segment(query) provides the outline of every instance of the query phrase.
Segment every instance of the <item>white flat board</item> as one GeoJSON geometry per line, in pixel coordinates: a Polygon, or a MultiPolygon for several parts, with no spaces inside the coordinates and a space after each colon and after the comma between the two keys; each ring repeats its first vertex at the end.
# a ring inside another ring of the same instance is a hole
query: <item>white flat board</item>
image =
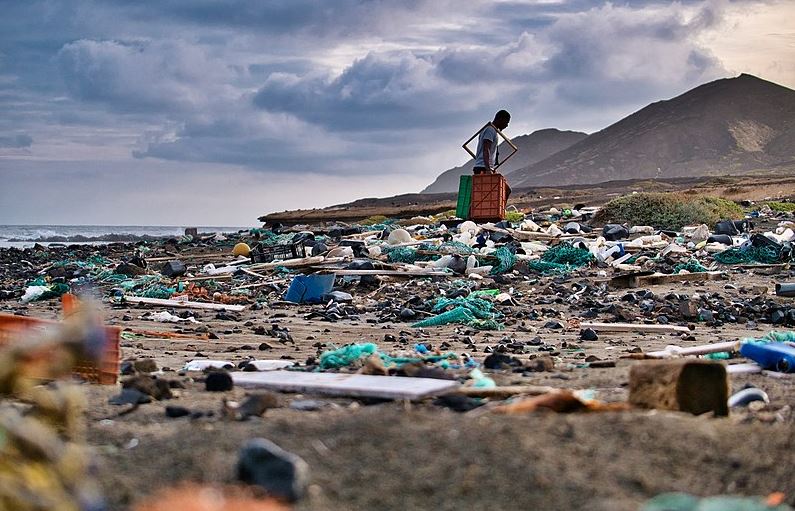
{"type": "Polygon", "coordinates": [[[231,373],[235,385],[250,388],[262,388],[278,391],[325,394],[339,396],[418,400],[431,396],[446,393],[458,387],[458,382],[438,379],[335,373],[327,373],[288,371],[269,371],[267,372],[235,372],[231,373]]]}
{"type": "Polygon", "coordinates": [[[141,303],[155,305],[183,308],[192,308],[216,310],[224,310],[237,312],[245,310],[245,306],[241,305],[234,305],[214,303],[196,302],[187,300],[151,298],[131,296],[125,296],[124,301],[131,303],[141,303]]]}

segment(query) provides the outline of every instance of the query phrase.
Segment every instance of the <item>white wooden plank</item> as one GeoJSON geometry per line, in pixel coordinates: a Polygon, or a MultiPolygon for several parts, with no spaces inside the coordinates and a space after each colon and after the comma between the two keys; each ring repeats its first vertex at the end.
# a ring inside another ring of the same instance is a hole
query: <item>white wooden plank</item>
{"type": "Polygon", "coordinates": [[[338,373],[325,373],[290,371],[269,371],[267,372],[233,372],[232,377],[235,384],[242,387],[255,388],[262,388],[279,391],[323,394],[340,396],[419,400],[425,397],[449,392],[460,385],[455,381],[435,379],[338,373]]]}
{"type": "Polygon", "coordinates": [[[124,296],[125,301],[132,303],[140,303],[163,306],[167,306],[181,308],[189,308],[234,311],[237,312],[245,310],[245,306],[241,305],[234,305],[214,303],[196,302],[186,300],[166,299],[150,298],[130,296],[124,296]]]}
{"type": "Polygon", "coordinates": [[[689,333],[690,329],[686,327],[674,325],[653,325],[625,323],[610,323],[588,322],[581,322],[579,326],[584,329],[589,328],[597,331],[628,332],[660,332],[665,333],[672,332],[689,333]]]}

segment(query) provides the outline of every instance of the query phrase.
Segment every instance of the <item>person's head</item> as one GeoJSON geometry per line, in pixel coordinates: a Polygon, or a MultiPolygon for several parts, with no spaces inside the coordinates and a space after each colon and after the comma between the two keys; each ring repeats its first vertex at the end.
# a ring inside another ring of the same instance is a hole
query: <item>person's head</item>
{"type": "Polygon", "coordinates": [[[499,130],[504,130],[508,126],[511,117],[509,113],[505,110],[501,110],[496,113],[494,118],[493,123],[499,130]]]}

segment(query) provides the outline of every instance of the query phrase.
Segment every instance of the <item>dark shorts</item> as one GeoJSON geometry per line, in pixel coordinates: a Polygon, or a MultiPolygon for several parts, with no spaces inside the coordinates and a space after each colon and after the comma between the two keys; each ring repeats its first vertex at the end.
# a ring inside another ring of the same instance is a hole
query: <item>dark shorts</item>
{"type": "Polygon", "coordinates": [[[473,173],[476,175],[483,173],[487,173],[488,172],[486,168],[482,167],[474,167],[473,169],[473,173]]]}

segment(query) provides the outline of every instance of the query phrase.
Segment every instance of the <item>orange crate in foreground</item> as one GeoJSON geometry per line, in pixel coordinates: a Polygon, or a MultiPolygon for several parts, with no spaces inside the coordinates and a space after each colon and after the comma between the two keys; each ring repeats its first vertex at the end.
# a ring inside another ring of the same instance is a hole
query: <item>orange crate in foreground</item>
{"type": "Polygon", "coordinates": [[[506,182],[503,175],[494,173],[496,174],[479,174],[473,176],[472,185],[472,191],[470,211],[470,218],[475,221],[498,221],[504,219],[505,214],[506,196],[506,182]]]}
{"type": "MultiPolygon", "coordinates": [[[[75,374],[82,379],[90,383],[109,384],[117,383],[119,369],[120,337],[121,327],[105,327],[105,344],[100,364],[90,360],[78,360],[75,370],[75,374]]],[[[41,329],[57,325],[57,321],[47,320],[7,314],[0,314],[0,346],[13,342],[14,338],[32,329],[41,329]]]]}

